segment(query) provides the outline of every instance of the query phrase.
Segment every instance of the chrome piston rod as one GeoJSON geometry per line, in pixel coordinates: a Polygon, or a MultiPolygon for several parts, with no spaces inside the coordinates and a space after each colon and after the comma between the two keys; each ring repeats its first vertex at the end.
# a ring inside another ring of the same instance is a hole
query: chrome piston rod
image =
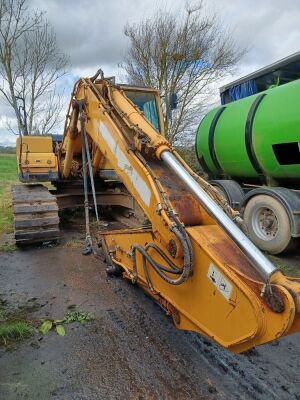
{"type": "Polygon", "coordinates": [[[268,281],[273,273],[278,270],[274,266],[237,226],[223,211],[203,189],[180,163],[172,153],[166,150],[161,155],[162,160],[185,184],[206,209],[209,214],[213,217],[224,230],[234,241],[245,254],[249,260],[260,274],[268,281]]]}

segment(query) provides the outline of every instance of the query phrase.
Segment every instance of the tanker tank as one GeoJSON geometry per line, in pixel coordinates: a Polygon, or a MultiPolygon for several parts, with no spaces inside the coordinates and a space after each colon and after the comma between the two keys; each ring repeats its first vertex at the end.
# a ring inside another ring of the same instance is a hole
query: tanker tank
{"type": "Polygon", "coordinates": [[[300,111],[299,107],[300,91],[300,79],[291,82],[227,104],[210,111],[202,120],[197,131],[196,142],[196,153],[202,167],[211,177],[218,178],[233,179],[240,183],[251,183],[278,186],[300,186],[300,153],[299,149],[300,137],[300,111]]]}

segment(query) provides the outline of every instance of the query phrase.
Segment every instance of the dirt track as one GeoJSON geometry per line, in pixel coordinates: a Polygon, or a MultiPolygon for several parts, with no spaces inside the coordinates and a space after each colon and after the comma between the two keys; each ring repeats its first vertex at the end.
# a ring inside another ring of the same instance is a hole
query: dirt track
{"type": "Polygon", "coordinates": [[[67,307],[74,304],[96,315],[96,321],[85,325],[75,324],[67,326],[66,337],[59,337],[53,331],[42,338],[39,334],[19,345],[17,350],[10,352],[0,349],[0,399],[181,399],[300,399],[300,335],[285,338],[278,342],[258,348],[244,355],[234,355],[198,335],[176,330],[172,322],[157,305],[138,288],[121,279],[107,278],[104,264],[95,256],[82,257],[80,248],[73,249],[60,246],[53,248],[34,249],[0,254],[0,297],[8,302],[9,307],[35,303],[37,310],[29,316],[36,320],[47,317],[60,318],[67,312],[67,307]]]}

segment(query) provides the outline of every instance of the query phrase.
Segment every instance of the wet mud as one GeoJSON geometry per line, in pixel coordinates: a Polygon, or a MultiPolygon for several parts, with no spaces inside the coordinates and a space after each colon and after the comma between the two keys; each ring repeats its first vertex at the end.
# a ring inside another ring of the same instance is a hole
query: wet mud
{"type": "MultiPolygon", "coordinates": [[[[44,318],[62,318],[71,306],[76,306],[95,315],[95,321],[82,325],[78,323],[66,326],[66,335],[60,338],[53,331],[44,336],[37,333],[31,338],[19,344],[16,350],[7,352],[4,347],[0,347],[0,399],[175,399],[296,399],[300,400],[300,334],[291,336],[240,355],[234,355],[208,340],[193,333],[178,331],[162,309],[139,288],[120,278],[107,278],[104,264],[98,256],[82,256],[80,247],[72,248],[65,245],[66,241],[55,248],[36,248],[10,253],[0,253],[0,296],[11,308],[33,303],[35,307],[30,310],[30,318],[37,321],[44,318]]],[[[65,236],[73,239],[72,232],[68,231],[65,236]]]]}

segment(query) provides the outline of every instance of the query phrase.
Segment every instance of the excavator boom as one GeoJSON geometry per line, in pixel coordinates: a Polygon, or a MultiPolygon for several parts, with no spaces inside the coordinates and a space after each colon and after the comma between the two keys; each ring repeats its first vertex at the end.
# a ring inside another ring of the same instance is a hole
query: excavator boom
{"type": "Polygon", "coordinates": [[[189,168],[164,137],[162,115],[157,92],[141,88],[137,91],[132,88],[115,84],[113,79],[96,76],[92,78],[82,78],[76,84],[73,91],[66,123],[63,141],[57,150],[58,170],[63,182],[74,178],[75,172],[89,165],[91,182],[100,176],[108,178],[110,170],[134,200],[145,219],[137,226],[119,230],[99,230],[99,241],[109,265],[121,271],[124,277],[139,285],[164,307],[179,329],[192,330],[208,337],[234,352],[240,352],[300,330],[300,282],[294,278],[287,278],[254,246],[237,225],[242,223],[239,217],[207,182],[198,176],[189,168]],[[148,100],[147,106],[143,109],[141,99],[148,100]]]}

